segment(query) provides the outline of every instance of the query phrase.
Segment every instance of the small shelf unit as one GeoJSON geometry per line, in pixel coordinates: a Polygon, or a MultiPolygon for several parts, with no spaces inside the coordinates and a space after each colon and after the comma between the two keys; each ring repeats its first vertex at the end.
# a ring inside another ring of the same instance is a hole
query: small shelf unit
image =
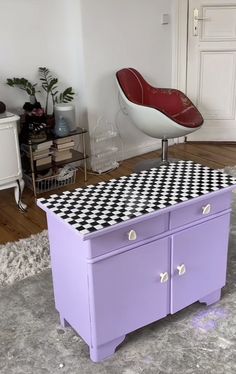
{"type": "MultiPolygon", "coordinates": [[[[76,168],[71,168],[66,176],[63,178],[58,171],[58,168],[79,161],[83,161],[84,171],[84,181],[87,182],[87,162],[88,156],[86,153],[85,136],[88,131],[83,128],[77,128],[75,131],[71,132],[66,136],[60,137],[54,136],[50,134],[47,139],[41,142],[34,143],[30,140],[28,140],[28,144],[25,145],[29,147],[29,168],[25,170],[23,169],[23,173],[26,184],[33,192],[35,197],[39,194],[48,191],[59,188],[64,186],[75,182],[76,176],[76,168]],[[72,157],[59,161],[55,161],[53,160],[49,163],[37,166],[34,157],[34,147],[49,141],[54,141],[58,139],[64,139],[81,135],[82,139],[82,152],[72,149],[69,151],[72,153],[72,157]],[[49,173],[45,173],[45,176],[39,174],[47,171],[48,169],[49,173]]],[[[22,146],[22,153],[25,157],[26,152],[22,146]]]]}

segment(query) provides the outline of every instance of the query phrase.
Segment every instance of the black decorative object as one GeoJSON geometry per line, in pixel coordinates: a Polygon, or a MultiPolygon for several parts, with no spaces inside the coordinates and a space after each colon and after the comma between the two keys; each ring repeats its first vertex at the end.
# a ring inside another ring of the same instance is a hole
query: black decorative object
{"type": "Polygon", "coordinates": [[[6,105],[4,103],[0,101],[0,114],[4,113],[6,110],[6,105]]]}
{"type": "Polygon", "coordinates": [[[25,112],[22,118],[22,129],[20,135],[20,143],[26,143],[30,140],[35,143],[47,140],[47,134],[46,130],[47,126],[47,119],[44,111],[41,106],[39,102],[32,104],[30,102],[26,102],[23,107],[25,112]]]}

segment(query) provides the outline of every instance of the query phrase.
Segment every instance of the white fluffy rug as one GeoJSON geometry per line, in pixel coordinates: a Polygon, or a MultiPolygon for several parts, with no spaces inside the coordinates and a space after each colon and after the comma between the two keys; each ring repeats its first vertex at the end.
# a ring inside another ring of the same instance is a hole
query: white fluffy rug
{"type": "Polygon", "coordinates": [[[16,281],[18,281],[30,276],[41,273],[44,270],[50,267],[49,249],[49,245],[47,233],[47,230],[46,230],[38,234],[30,236],[29,238],[23,239],[16,242],[11,242],[0,246],[0,287],[8,286],[16,281]]]}

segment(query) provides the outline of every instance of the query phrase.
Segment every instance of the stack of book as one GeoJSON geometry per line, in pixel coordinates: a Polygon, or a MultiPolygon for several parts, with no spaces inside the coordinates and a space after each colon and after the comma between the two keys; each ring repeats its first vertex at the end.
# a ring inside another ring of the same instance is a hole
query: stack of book
{"type": "Polygon", "coordinates": [[[64,138],[60,138],[53,140],[53,146],[52,151],[53,149],[52,157],[55,162],[63,161],[72,158],[72,150],[74,146],[74,141],[73,137],[68,137],[64,138]]]}
{"type": "MultiPolygon", "coordinates": [[[[50,149],[53,143],[51,140],[43,143],[35,144],[32,145],[33,156],[33,160],[35,161],[36,166],[40,166],[48,164],[50,164],[52,160],[52,153],[51,149],[50,149]]],[[[21,147],[22,151],[30,158],[30,146],[26,144],[22,144],[21,147]]]]}

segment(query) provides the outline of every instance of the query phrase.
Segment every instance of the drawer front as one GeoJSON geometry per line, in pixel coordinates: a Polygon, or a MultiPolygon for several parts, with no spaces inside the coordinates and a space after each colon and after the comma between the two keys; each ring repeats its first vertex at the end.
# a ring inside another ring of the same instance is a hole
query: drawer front
{"type": "Polygon", "coordinates": [[[168,223],[169,215],[170,214],[166,213],[159,216],[144,220],[141,222],[133,224],[130,222],[124,227],[90,240],[90,251],[89,258],[96,257],[109,252],[113,250],[121,248],[129,245],[136,244],[141,241],[152,237],[162,233],[168,230],[168,223]]]}
{"type": "Polygon", "coordinates": [[[196,202],[195,203],[196,199],[193,199],[192,203],[182,208],[178,208],[170,213],[170,229],[176,228],[181,226],[192,222],[196,220],[202,219],[225,210],[226,209],[230,208],[232,195],[230,191],[224,194],[220,194],[216,196],[202,199],[196,202]]]}

